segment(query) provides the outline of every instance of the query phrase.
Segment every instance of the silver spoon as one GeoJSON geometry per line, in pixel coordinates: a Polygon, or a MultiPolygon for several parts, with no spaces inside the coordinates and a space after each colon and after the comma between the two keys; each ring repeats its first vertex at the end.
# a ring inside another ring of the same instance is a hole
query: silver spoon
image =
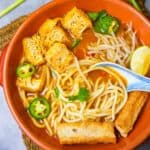
{"type": "Polygon", "coordinates": [[[133,91],[145,91],[150,92],[150,78],[145,77],[135,73],[132,71],[126,68],[114,63],[108,62],[103,62],[95,64],[96,67],[107,67],[111,68],[116,71],[125,79],[126,79],[127,83],[127,90],[128,92],[133,91]]]}

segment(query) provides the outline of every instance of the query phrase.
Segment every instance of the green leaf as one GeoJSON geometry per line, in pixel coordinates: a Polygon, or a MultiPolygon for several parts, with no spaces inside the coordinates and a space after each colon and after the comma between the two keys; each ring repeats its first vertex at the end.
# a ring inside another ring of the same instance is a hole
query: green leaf
{"type": "Polygon", "coordinates": [[[57,86],[54,90],[55,92],[56,97],[58,98],[60,94],[60,92],[57,86]]]}
{"type": "Polygon", "coordinates": [[[69,101],[71,101],[78,100],[82,102],[88,100],[89,96],[89,92],[88,89],[84,88],[80,88],[78,94],[79,95],[74,95],[69,97],[69,101]]]}
{"type": "Polygon", "coordinates": [[[69,99],[69,101],[73,101],[78,99],[78,96],[70,96],[69,99]]]}
{"type": "Polygon", "coordinates": [[[75,48],[80,42],[82,40],[78,39],[74,41],[71,46],[71,49],[75,48]]]}
{"type": "Polygon", "coordinates": [[[92,21],[94,21],[99,17],[99,13],[93,12],[88,12],[87,14],[92,21]]]}
{"type": "Polygon", "coordinates": [[[89,93],[88,89],[84,88],[80,88],[78,95],[78,99],[81,101],[86,101],[89,97],[89,93]]]}

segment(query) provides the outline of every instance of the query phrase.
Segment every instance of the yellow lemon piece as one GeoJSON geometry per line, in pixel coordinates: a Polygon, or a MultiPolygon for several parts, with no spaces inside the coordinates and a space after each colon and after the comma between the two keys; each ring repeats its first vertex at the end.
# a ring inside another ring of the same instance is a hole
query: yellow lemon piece
{"type": "Polygon", "coordinates": [[[133,54],[131,60],[131,65],[130,65],[132,70],[137,73],[142,75],[146,75],[148,72],[150,68],[150,47],[146,46],[142,46],[138,48],[137,48],[133,54]]]}

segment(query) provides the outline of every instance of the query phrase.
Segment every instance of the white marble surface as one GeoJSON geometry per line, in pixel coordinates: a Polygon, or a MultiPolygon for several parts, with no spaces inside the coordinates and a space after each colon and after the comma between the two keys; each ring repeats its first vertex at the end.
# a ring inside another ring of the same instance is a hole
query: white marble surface
{"type": "MultiPolygon", "coordinates": [[[[21,132],[19,129],[19,128],[11,114],[8,107],[4,96],[3,90],[0,86],[0,150],[25,150],[25,147],[23,143],[21,132]]],[[[0,19],[0,28],[9,23],[13,20],[32,11],[36,9],[42,5],[50,1],[51,0],[26,0],[25,3],[24,3],[7,15],[5,16],[0,19]]],[[[0,11],[2,10],[14,2],[16,0],[0,0],[0,11]]]]}

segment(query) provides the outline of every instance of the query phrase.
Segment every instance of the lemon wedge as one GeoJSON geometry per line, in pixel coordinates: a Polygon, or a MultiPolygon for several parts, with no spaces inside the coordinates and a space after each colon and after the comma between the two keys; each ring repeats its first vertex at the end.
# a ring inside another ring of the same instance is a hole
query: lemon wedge
{"type": "Polygon", "coordinates": [[[137,73],[142,75],[146,75],[148,72],[150,68],[150,47],[146,46],[142,46],[138,48],[134,51],[134,52],[131,59],[131,63],[130,66],[133,71],[137,73]]]}

